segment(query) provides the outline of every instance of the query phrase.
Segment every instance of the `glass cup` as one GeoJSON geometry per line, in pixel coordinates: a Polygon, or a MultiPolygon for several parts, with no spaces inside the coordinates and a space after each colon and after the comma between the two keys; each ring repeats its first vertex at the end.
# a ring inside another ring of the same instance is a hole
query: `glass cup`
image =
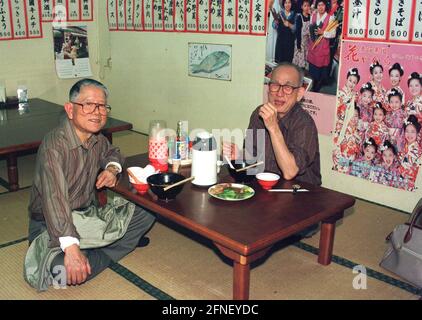
{"type": "Polygon", "coordinates": [[[163,130],[167,129],[167,125],[166,121],[162,120],[151,120],[149,124],[149,132],[150,138],[152,138],[156,139],[161,137],[161,136],[165,138],[163,130]]]}
{"type": "Polygon", "coordinates": [[[5,82],[2,80],[0,80],[0,103],[5,103],[6,101],[6,89],[5,82]]]}
{"type": "Polygon", "coordinates": [[[18,85],[17,90],[17,96],[20,104],[21,103],[27,103],[28,101],[28,90],[27,86],[24,82],[20,82],[18,85]]]}
{"type": "Polygon", "coordinates": [[[180,171],[181,164],[181,160],[179,159],[172,159],[172,172],[175,173],[179,173],[180,171]]]}

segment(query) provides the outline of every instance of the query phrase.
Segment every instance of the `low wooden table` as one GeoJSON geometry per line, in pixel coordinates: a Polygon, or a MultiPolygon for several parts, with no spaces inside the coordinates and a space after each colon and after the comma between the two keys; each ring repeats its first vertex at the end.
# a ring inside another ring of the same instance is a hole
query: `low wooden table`
{"type": "MultiPolygon", "coordinates": [[[[250,263],[262,257],[278,242],[316,223],[321,222],[320,250],[317,261],[324,266],[330,264],[332,256],[336,221],[342,218],[344,210],[354,205],[355,199],[349,195],[304,183],[299,184],[311,191],[296,194],[288,193],[271,193],[264,190],[254,181],[250,185],[256,192],[254,196],[248,200],[231,202],[219,200],[208,195],[207,189],[190,184],[186,184],[176,199],[168,202],[158,200],[150,194],[138,195],[130,185],[126,172],[124,173],[116,187],[112,190],[129,200],[146,208],[171,221],[211,240],[221,253],[233,261],[233,299],[249,299],[250,263]]],[[[127,159],[124,167],[137,166],[145,166],[147,162],[147,154],[131,157],[127,159]]],[[[285,188],[290,188],[295,181],[282,181],[276,187],[285,188]]],[[[219,176],[219,182],[233,182],[229,176],[223,172],[219,176]]],[[[190,175],[189,169],[185,169],[181,173],[186,176],[190,175]]]]}
{"type": "MultiPolygon", "coordinates": [[[[19,189],[17,159],[20,156],[36,152],[45,134],[50,131],[58,125],[61,118],[66,116],[64,110],[63,106],[40,99],[30,99],[28,107],[20,111],[17,107],[11,108],[9,107],[0,109],[1,116],[0,119],[0,160],[4,158],[7,162],[8,174],[8,187],[10,191],[15,191],[19,189]]],[[[112,133],[132,129],[132,124],[109,117],[105,126],[101,132],[112,142],[112,133]]]]}

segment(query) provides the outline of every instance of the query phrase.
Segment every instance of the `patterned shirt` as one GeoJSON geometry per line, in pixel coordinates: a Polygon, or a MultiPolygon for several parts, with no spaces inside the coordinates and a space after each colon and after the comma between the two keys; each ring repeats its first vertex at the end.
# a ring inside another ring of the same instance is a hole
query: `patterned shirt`
{"type": "MultiPolygon", "coordinates": [[[[316,185],[321,185],[320,162],[320,158],[317,128],[313,119],[305,110],[303,110],[300,104],[296,104],[279,122],[279,127],[289,150],[293,155],[299,170],[295,180],[307,182],[316,185]]],[[[257,129],[265,129],[265,170],[280,174],[282,173],[278,166],[271,142],[269,134],[265,127],[263,120],[259,116],[259,107],[251,114],[248,130],[246,136],[246,152],[250,155],[260,158],[263,155],[257,155],[257,129]],[[250,145],[248,141],[254,141],[250,145]],[[253,149],[249,148],[252,144],[253,149]]]]}
{"type": "Polygon", "coordinates": [[[85,144],[81,142],[71,122],[66,117],[60,125],[45,136],[39,148],[37,155],[35,175],[28,209],[31,218],[37,220],[45,220],[51,241],[50,246],[59,246],[58,238],[68,236],[80,238],[73,223],[71,211],[75,209],[89,206],[95,199],[95,186],[97,175],[110,162],[123,163],[124,159],[120,154],[119,148],[112,146],[104,135],[100,133],[92,135],[85,144]]]}

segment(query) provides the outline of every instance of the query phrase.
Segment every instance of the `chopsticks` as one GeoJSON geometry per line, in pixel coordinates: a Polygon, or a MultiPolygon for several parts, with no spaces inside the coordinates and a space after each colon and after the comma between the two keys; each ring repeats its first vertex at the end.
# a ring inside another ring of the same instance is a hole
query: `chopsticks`
{"type": "Polygon", "coordinates": [[[245,167],[244,168],[236,169],[236,172],[239,172],[244,171],[250,168],[260,165],[264,163],[263,161],[260,161],[256,163],[245,167]]]}
{"type": "Polygon", "coordinates": [[[182,184],[192,180],[196,177],[192,176],[188,178],[187,178],[175,183],[164,188],[163,187],[163,191],[165,191],[169,190],[169,189],[182,184]]]}
{"type": "Polygon", "coordinates": [[[226,154],[225,156],[224,154],[224,157],[229,165],[231,169],[235,170],[235,169],[232,163],[231,162],[231,161],[226,154]]]}
{"type": "Polygon", "coordinates": [[[272,192],[293,192],[291,193],[300,192],[309,192],[309,190],[307,189],[270,189],[267,191],[272,192]]]}
{"type": "Polygon", "coordinates": [[[135,184],[142,184],[142,182],[128,169],[127,168],[127,172],[132,179],[137,183],[135,184]]]}

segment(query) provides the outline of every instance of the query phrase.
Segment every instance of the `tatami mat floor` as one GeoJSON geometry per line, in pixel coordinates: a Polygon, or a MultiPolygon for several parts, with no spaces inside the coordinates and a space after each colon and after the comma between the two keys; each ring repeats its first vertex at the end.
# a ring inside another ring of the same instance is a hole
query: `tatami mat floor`
{"type": "MultiPolygon", "coordinates": [[[[22,276],[22,265],[27,245],[27,208],[30,190],[27,188],[11,194],[0,188],[0,299],[142,299],[231,299],[232,291],[232,267],[206,240],[195,238],[186,231],[176,229],[164,221],[157,222],[149,235],[151,242],[146,248],[139,248],[99,276],[82,286],[58,290],[52,288],[47,292],[39,294],[26,284],[22,276]]],[[[407,284],[396,276],[387,272],[378,265],[386,247],[384,239],[394,226],[407,220],[409,215],[364,201],[357,200],[356,205],[346,212],[346,217],[337,225],[333,263],[325,267],[318,264],[314,253],[318,246],[319,234],[302,242],[274,250],[269,256],[263,259],[251,270],[251,282],[250,299],[418,299],[422,292],[407,284]],[[356,275],[352,270],[353,266],[360,264],[368,269],[368,279],[366,289],[357,290],[353,288],[353,280],[356,275]]],[[[134,132],[127,132],[114,135],[114,144],[119,146],[124,154],[130,155],[146,151],[148,137],[134,132]]],[[[31,182],[34,162],[34,154],[19,159],[20,180],[21,186],[29,186],[31,182]]],[[[0,163],[0,177],[5,178],[5,164],[0,163]]]]}

